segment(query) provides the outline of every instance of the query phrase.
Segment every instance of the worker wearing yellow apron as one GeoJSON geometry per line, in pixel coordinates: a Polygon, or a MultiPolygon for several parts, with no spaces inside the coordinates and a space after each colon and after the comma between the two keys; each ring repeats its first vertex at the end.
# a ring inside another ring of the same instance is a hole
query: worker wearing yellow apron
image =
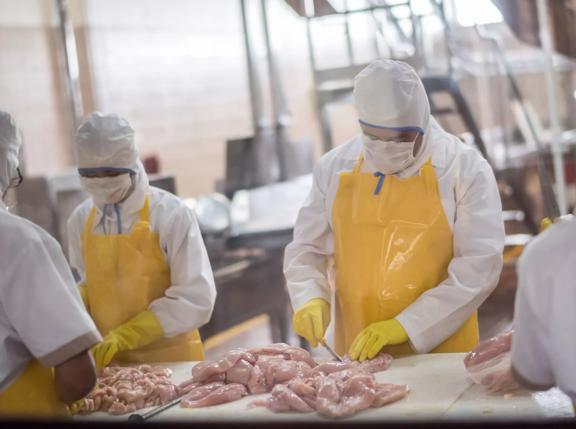
{"type": "Polygon", "coordinates": [[[325,155],[315,169],[313,188],[298,216],[293,241],[286,249],[285,268],[288,288],[295,311],[293,325],[296,332],[315,346],[323,342],[332,313],[335,317],[333,328],[336,351],[362,361],[373,357],[383,350],[396,356],[414,353],[441,352],[467,352],[478,343],[477,309],[497,284],[502,265],[504,232],[498,188],[491,168],[478,152],[443,130],[430,114],[430,106],[422,83],[413,69],[405,63],[389,60],[377,60],[364,69],[355,79],[354,97],[362,134],[325,155]]]}
{"type": "Polygon", "coordinates": [[[39,418],[69,416],[68,407],[59,394],[68,394],[70,402],[81,398],[71,393],[71,387],[75,391],[88,391],[95,383],[94,367],[88,354],[89,349],[101,339],[95,326],[83,306],[72,275],[59,245],[49,234],[36,225],[9,212],[2,199],[8,189],[19,184],[22,178],[18,168],[18,152],[21,145],[21,140],[13,118],[5,112],[0,112],[0,204],[0,412],[0,418],[18,417],[39,418]],[[57,368],[58,373],[74,379],[73,386],[58,386],[52,368],[57,368]]]}
{"type": "Polygon", "coordinates": [[[97,367],[101,368],[113,361],[120,363],[138,363],[203,360],[204,356],[198,329],[210,319],[216,294],[211,268],[197,222],[193,213],[180,199],[162,190],[149,186],[147,175],[139,160],[134,142],[134,133],[127,121],[115,115],[105,115],[97,112],[90,115],[77,132],[76,145],[81,185],[93,197],[79,206],[69,219],[70,257],[71,263],[81,277],[80,286],[85,303],[104,339],[93,351],[97,367]]]}

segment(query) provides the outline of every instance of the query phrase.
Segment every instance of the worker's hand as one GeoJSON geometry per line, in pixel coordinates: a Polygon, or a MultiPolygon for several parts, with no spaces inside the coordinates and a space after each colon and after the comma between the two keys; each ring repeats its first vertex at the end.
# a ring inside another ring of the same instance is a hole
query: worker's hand
{"type": "Polygon", "coordinates": [[[330,322],[330,306],[328,302],[321,298],[316,298],[309,301],[301,307],[297,309],[293,317],[293,328],[296,333],[306,339],[313,347],[317,347],[319,342],[323,341],[325,332],[330,322]]]}
{"type": "Polygon", "coordinates": [[[150,311],[144,311],[126,323],[109,332],[104,338],[102,342],[98,344],[91,350],[95,361],[97,370],[104,368],[111,362],[116,354],[121,351],[132,350],[142,347],[155,341],[161,338],[164,334],[162,326],[155,315],[150,311]]]}
{"type": "Polygon", "coordinates": [[[381,350],[385,346],[390,345],[401,344],[407,342],[409,338],[406,332],[400,323],[394,319],[373,323],[359,333],[353,342],[349,350],[349,355],[352,360],[357,360],[361,361],[374,358],[381,350]]]}
{"type": "Polygon", "coordinates": [[[511,367],[512,366],[508,365],[490,372],[486,375],[480,380],[480,384],[486,389],[490,392],[494,393],[499,392],[506,392],[514,390],[520,387],[514,378],[511,367]]]}

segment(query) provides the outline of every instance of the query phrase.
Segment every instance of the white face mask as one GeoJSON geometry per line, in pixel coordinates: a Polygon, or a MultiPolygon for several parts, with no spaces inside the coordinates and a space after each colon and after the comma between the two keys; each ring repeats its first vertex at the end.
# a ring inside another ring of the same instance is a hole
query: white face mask
{"type": "Polygon", "coordinates": [[[127,198],[134,188],[134,183],[131,175],[127,173],[112,177],[96,177],[94,178],[80,177],[81,185],[92,197],[96,205],[113,204],[121,202],[127,198]]]}
{"type": "Polygon", "coordinates": [[[414,162],[415,158],[413,154],[414,151],[415,141],[400,142],[396,141],[385,141],[372,138],[362,133],[362,142],[365,160],[368,166],[375,170],[385,174],[394,174],[399,172],[406,168],[414,162]]]}

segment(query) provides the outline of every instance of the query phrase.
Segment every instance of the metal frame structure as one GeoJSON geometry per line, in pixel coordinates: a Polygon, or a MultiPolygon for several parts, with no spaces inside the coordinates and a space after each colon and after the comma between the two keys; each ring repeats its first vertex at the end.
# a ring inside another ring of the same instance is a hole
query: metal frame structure
{"type": "MultiPolygon", "coordinates": [[[[405,0],[392,3],[387,0],[369,0],[366,7],[354,9],[348,9],[349,1],[343,0],[343,8],[339,11],[328,1],[322,2],[323,8],[319,14],[317,10],[319,5],[317,1],[311,0],[303,0],[304,10],[297,10],[306,21],[306,30],[310,64],[313,76],[316,107],[321,130],[321,135],[324,153],[329,151],[333,146],[329,109],[332,104],[349,101],[352,92],[354,76],[365,67],[368,63],[357,63],[355,56],[354,47],[349,24],[349,16],[357,14],[370,14],[374,27],[374,59],[384,56],[381,45],[386,44],[390,50],[390,56],[395,59],[401,59],[411,64],[422,71],[426,70],[427,64],[423,44],[421,16],[417,15],[414,11],[411,0],[405,0]],[[338,67],[321,68],[318,63],[313,25],[317,23],[335,17],[341,17],[345,39],[346,65],[338,67]],[[411,47],[412,51],[409,55],[398,57],[386,39],[384,28],[392,30],[397,37],[411,47]],[[394,12],[400,8],[407,9],[407,18],[398,18],[394,12]],[[400,22],[404,20],[410,22],[411,31],[408,35],[400,22]],[[381,10],[385,14],[386,26],[378,15],[381,10]]],[[[451,51],[449,40],[450,33],[447,25],[442,0],[430,0],[434,13],[444,24],[447,54],[451,51]]],[[[451,71],[450,55],[447,55],[446,69],[451,71]]]]}

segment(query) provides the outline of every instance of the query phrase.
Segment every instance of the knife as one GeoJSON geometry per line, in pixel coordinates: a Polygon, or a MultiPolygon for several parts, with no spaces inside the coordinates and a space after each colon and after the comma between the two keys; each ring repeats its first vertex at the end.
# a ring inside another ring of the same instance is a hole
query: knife
{"type": "Polygon", "coordinates": [[[143,414],[137,414],[137,413],[129,415],[128,421],[137,422],[144,422],[149,419],[174,406],[180,403],[185,395],[183,395],[163,405],[157,407],[152,410],[147,412],[143,414]]]}
{"type": "Polygon", "coordinates": [[[342,362],[343,361],[342,357],[341,357],[328,345],[324,339],[319,342],[319,343],[329,352],[332,357],[338,361],[342,362]]]}

